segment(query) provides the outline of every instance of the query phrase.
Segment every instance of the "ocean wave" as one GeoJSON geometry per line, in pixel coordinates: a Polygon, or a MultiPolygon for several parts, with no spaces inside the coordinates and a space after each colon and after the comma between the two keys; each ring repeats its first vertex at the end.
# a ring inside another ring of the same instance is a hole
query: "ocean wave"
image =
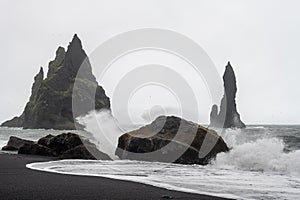
{"type": "Polygon", "coordinates": [[[285,146],[283,141],[277,138],[264,138],[259,140],[244,143],[233,147],[231,151],[227,153],[222,153],[218,154],[215,163],[218,166],[234,167],[239,169],[253,171],[263,171],[261,172],[269,171],[273,171],[281,173],[293,174],[300,175],[300,152],[299,150],[286,153],[284,151],[285,146]]]}
{"type": "Polygon", "coordinates": [[[263,126],[250,126],[245,129],[267,129],[263,126]]]}
{"type": "Polygon", "coordinates": [[[2,126],[1,129],[4,130],[23,130],[23,128],[21,127],[12,127],[2,126]]]}
{"type": "Polygon", "coordinates": [[[292,151],[296,150],[300,150],[300,137],[292,135],[283,135],[281,136],[280,134],[279,138],[281,138],[285,144],[285,151],[289,152],[292,151]]]}

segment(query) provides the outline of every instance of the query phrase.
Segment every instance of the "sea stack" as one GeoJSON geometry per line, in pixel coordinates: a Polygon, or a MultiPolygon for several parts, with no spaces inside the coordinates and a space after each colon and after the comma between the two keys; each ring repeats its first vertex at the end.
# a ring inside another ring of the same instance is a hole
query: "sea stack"
{"type": "Polygon", "coordinates": [[[245,125],[240,118],[240,115],[237,110],[236,105],[236,92],[237,94],[236,77],[234,71],[229,61],[228,63],[223,76],[224,88],[224,95],[221,101],[220,111],[218,110],[218,106],[213,104],[212,109],[210,115],[210,127],[227,128],[243,128],[247,127],[245,125]]]}
{"type": "Polygon", "coordinates": [[[35,76],[30,98],[21,116],[12,119],[3,123],[2,126],[15,127],[19,127],[35,129],[41,128],[46,129],[76,129],[74,117],[86,114],[91,110],[110,109],[110,101],[102,87],[98,85],[96,79],[92,73],[91,65],[85,52],[82,48],[81,42],[77,35],[75,34],[66,51],[63,47],[59,47],[56,52],[56,56],[54,60],[49,63],[47,76],[44,80],[44,72],[42,67],[39,72],[36,76],[35,76]],[[72,103],[76,105],[84,105],[79,108],[76,113],[73,113],[72,108],[72,103]],[[80,67],[81,69],[80,76],[76,76],[80,67]],[[75,79],[78,84],[74,85],[75,79]],[[74,103],[74,97],[76,97],[74,103]]]}

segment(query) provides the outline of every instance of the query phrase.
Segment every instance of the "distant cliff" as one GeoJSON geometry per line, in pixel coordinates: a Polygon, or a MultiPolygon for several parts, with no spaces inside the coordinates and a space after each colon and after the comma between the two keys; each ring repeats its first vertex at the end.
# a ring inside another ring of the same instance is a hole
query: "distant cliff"
{"type": "Polygon", "coordinates": [[[77,35],[75,34],[66,51],[63,47],[59,47],[56,52],[56,56],[54,60],[49,63],[47,76],[44,80],[44,72],[42,67],[39,72],[36,76],[35,76],[31,91],[31,95],[29,101],[26,105],[25,109],[21,116],[16,117],[11,120],[4,122],[1,126],[30,128],[35,129],[39,128],[50,129],[75,129],[75,122],[73,117],[72,104],[72,95],[76,95],[77,105],[82,105],[74,117],[84,114],[94,109],[98,110],[103,108],[110,109],[110,101],[102,87],[98,85],[96,79],[92,73],[91,65],[86,54],[82,48],[81,42],[77,35]],[[80,77],[77,77],[76,88],[74,88],[75,77],[81,65],[81,72],[80,77]]]}
{"type": "Polygon", "coordinates": [[[235,73],[229,61],[228,63],[223,76],[224,86],[224,95],[221,101],[220,111],[218,111],[218,107],[217,105],[213,105],[210,116],[211,127],[233,128],[246,128],[245,124],[241,121],[240,116],[240,115],[237,110],[236,105],[236,99],[235,101],[237,90],[235,73]]]}

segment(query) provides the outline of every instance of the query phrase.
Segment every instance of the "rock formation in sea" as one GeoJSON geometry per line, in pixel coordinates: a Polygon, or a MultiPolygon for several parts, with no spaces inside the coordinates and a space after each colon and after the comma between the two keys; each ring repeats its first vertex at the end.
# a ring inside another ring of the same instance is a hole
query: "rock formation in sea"
{"type": "Polygon", "coordinates": [[[232,128],[243,128],[247,127],[245,125],[240,118],[240,115],[237,110],[236,105],[236,96],[237,90],[235,73],[229,61],[228,63],[223,76],[224,86],[224,95],[221,101],[220,111],[218,110],[218,106],[213,104],[212,109],[210,115],[210,125],[211,127],[232,128]]]}
{"type": "Polygon", "coordinates": [[[5,151],[16,151],[22,146],[26,144],[32,144],[35,142],[28,140],[23,139],[13,136],[11,136],[6,146],[2,147],[2,150],[5,151]]]}
{"type": "Polygon", "coordinates": [[[66,51],[63,47],[59,47],[56,52],[56,56],[54,60],[49,63],[47,76],[44,80],[44,72],[42,67],[39,72],[35,77],[29,101],[26,105],[25,109],[21,116],[12,119],[3,123],[2,126],[31,128],[34,129],[40,128],[49,129],[75,129],[75,123],[78,123],[72,118],[83,114],[87,114],[90,110],[110,109],[110,101],[102,87],[98,85],[96,79],[92,73],[91,65],[85,52],[82,48],[81,42],[77,35],[75,34],[66,51]],[[80,105],[80,107],[75,114],[72,110],[72,94],[76,97],[73,103],[75,105],[80,105]],[[81,72],[79,76],[76,75],[81,65],[81,72]],[[76,76],[76,86],[74,89],[74,84],[76,76]]]}
{"type": "Polygon", "coordinates": [[[225,152],[229,150],[223,139],[216,132],[189,121],[173,116],[160,116],[150,124],[138,129],[125,134],[119,137],[118,144],[115,154],[121,159],[145,160],[148,161],[171,162],[183,164],[196,164],[207,165],[219,152],[225,152]]]}
{"type": "Polygon", "coordinates": [[[14,151],[12,150],[18,151],[19,154],[24,154],[45,156],[58,157],[61,159],[96,159],[94,155],[96,155],[97,159],[104,160],[111,160],[111,158],[106,154],[98,150],[95,144],[91,143],[88,139],[73,133],[64,133],[56,136],[50,135],[40,138],[37,142],[26,140],[12,136],[10,138],[6,146],[3,147],[2,150],[7,151],[14,151]]]}

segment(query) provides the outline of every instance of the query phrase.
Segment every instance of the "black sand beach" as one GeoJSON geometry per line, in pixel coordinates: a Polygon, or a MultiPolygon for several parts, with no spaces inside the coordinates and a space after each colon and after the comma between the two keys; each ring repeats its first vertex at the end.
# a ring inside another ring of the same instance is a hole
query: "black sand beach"
{"type": "Polygon", "coordinates": [[[220,200],[224,198],[221,198],[204,195],[193,194],[168,190],[143,184],[125,181],[109,179],[105,178],[77,176],[56,174],[46,172],[42,172],[28,169],[24,166],[29,163],[54,160],[52,158],[36,156],[20,155],[0,154],[0,199],[20,199],[39,199],[43,200],[52,199],[131,199],[166,199],[169,197],[173,197],[173,199],[201,199],[205,200],[220,199],[220,200]]]}

